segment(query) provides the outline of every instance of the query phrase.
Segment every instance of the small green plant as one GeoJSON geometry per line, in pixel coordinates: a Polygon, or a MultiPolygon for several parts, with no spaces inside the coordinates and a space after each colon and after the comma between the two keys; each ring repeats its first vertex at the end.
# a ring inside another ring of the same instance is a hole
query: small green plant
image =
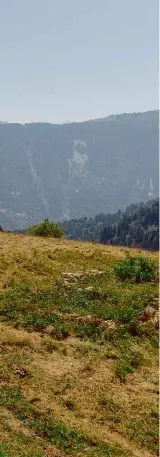
{"type": "Polygon", "coordinates": [[[28,234],[37,236],[48,237],[62,238],[62,237],[64,233],[63,229],[53,222],[46,218],[40,222],[40,224],[33,226],[28,229],[28,234]]]}
{"type": "Polygon", "coordinates": [[[138,369],[143,363],[143,356],[141,352],[134,351],[133,353],[132,351],[131,358],[131,365],[134,369],[138,369]]]}
{"type": "Polygon", "coordinates": [[[130,281],[138,283],[150,281],[155,280],[157,275],[157,269],[156,265],[152,261],[148,259],[143,256],[131,256],[129,252],[127,250],[126,254],[126,258],[125,259],[121,259],[114,269],[116,276],[122,281],[130,281]]]}
{"type": "Polygon", "coordinates": [[[126,361],[122,360],[119,360],[117,363],[116,369],[116,373],[117,377],[121,380],[120,381],[124,383],[126,379],[126,376],[129,374],[133,373],[133,369],[131,365],[126,361]]]}

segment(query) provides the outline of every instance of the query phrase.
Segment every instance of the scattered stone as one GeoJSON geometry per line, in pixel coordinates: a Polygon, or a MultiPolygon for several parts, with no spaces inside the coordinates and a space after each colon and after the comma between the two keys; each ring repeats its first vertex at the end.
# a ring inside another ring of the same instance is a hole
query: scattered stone
{"type": "Polygon", "coordinates": [[[70,289],[76,284],[66,281],[65,279],[64,284],[64,288],[70,289]]]}
{"type": "Polygon", "coordinates": [[[101,275],[105,273],[105,271],[103,270],[92,269],[87,272],[87,273],[94,276],[99,275],[101,275]]]}
{"type": "Polygon", "coordinates": [[[154,317],[156,313],[156,309],[153,307],[149,305],[147,305],[147,306],[144,310],[141,316],[140,315],[140,320],[145,322],[146,321],[150,320],[154,317]]]}
{"type": "Polygon", "coordinates": [[[153,303],[153,305],[154,303],[156,307],[158,305],[159,308],[159,301],[160,303],[159,297],[156,298],[154,298],[153,303]]]}
{"type": "Polygon", "coordinates": [[[156,329],[160,328],[159,327],[159,311],[156,311],[155,315],[154,316],[151,320],[151,321],[155,326],[156,329]]]}
{"type": "Polygon", "coordinates": [[[82,272],[73,272],[75,273],[71,272],[66,272],[62,273],[62,278],[63,276],[64,280],[70,281],[71,280],[75,280],[83,277],[84,276],[82,272]]]}
{"type": "Polygon", "coordinates": [[[92,269],[90,270],[85,271],[87,272],[82,272],[76,271],[78,272],[64,272],[63,271],[62,276],[64,280],[65,281],[76,281],[76,280],[84,278],[87,275],[93,275],[91,276],[101,275],[105,273],[106,272],[102,270],[92,269]]]}
{"type": "Polygon", "coordinates": [[[84,277],[84,273],[82,272],[76,272],[73,274],[76,279],[78,279],[84,277]]]}
{"type": "Polygon", "coordinates": [[[107,330],[112,331],[116,331],[117,329],[116,323],[112,320],[108,320],[104,321],[104,326],[105,326],[107,330]]]}
{"type": "Polygon", "coordinates": [[[54,335],[55,333],[55,329],[53,325],[48,325],[47,327],[46,325],[44,332],[48,335],[54,335]]]}
{"type": "Polygon", "coordinates": [[[14,374],[20,378],[23,378],[29,375],[28,370],[22,367],[15,367],[13,371],[14,371],[14,374]]]}
{"type": "Polygon", "coordinates": [[[93,286],[89,286],[84,289],[86,291],[93,291],[94,289],[94,287],[93,286]]]}

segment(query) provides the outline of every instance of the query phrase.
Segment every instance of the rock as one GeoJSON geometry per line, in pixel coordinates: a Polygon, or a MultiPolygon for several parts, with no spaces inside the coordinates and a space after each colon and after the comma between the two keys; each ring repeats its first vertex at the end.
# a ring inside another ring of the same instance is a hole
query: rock
{"type": "Polygon", "coordinates": [[[54,335],[55,333],[55,329],[53,325],[48,325],[47,327],[46,325],[44,332],[48,335],[54,335]]]}
{"type": "Polygon", "coordinates": [[[84,273],[80,272],[76,272],[72,275],[74,275],[74,278],[78,279],[83,277],[84,275],[84,273]]]}
{"type": "Polygon", "coordinates": [[[73,273],[71,272],[62,272],[62,276],[65,277],[69,277],[73,275],[73,273]]]}
{"type": "Polygon", "coordinates": [[[86,291],[93,291],[94,289],[94,287],[93,286],[89,286],[84,289],[86,291]]]}
{"type": "Polygon", "coordinates": [[[77,272],[79,271],[75,272],[66,272],[62,273],[62,276],[66,284],[66,282],[69,282],[73,281],[75,282],[79,279],[80,279],[85,275],[81,272],[77,272]]]}
{"type": "Polygon", "coordinates": [[[144,310],[140,318],[140,320],[145,321],[147,321],[151,319],[155,316],[156,312],[156,309],[153,307],[149,305],[147,305],[147,306],[144,310]]]}
{"type": "Polygon", "coordinates": [[[69,281],[74,279],[74,277],[73,273],[62,273],[62,278],[63,276],[64,281],[69,281]]]}
{"type": "Polygon", "coordinates": [[[116,331],[117,329],[116,323],[112,320],[111,320],[104,321],[105,324],[107,328],[107,330],[112,331],[116,331]]]}
{"type": "Polygon", "coordinates": [[[13,369],[15,375],[20,378],[23,378],[29,375],[28,370],[26,368],[20,367],[15,367],[14,370],[13,369]]]}
{"type": "Polygon", "coordinates": [[[66,279],[64,282],[64,288],[69,289],[71,289],[75,284],[70,282],[69,280],[69,283],[66,279]]]}
{"type": "Polygon", "coordinates": [[[96,275],[101,275],[105,273],[106,272],[102,270],[92,269],[88,271],[88,274],[95,276],[96,275]]]}
{"type": "Polygon", "coordinates": [[[156,312],[152,319],[151,320],[151,321],[154,325],[157,330],[159,327],[159,311],[156,311],[156,312]]]}
{"type": "Polygon", "coordinates": [[[153,305],[154,303],[157,308],[157,304],[159,308],[159,297],[156,298],[154,298],[153,303],[153,305]]]}

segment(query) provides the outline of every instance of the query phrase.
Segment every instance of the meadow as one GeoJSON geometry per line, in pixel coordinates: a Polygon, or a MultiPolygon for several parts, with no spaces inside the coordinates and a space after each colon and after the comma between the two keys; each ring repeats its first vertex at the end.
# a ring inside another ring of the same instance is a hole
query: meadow
{"type": "MultiPolygon", "coordinates": [[[[31,236],[0,233],[0,435],[0,457],[64,457],[69,456],[82,457],[149,457],[158,455],[158,285],[157,279],[137,282],[131,279],[123,281],[116,275],[116,267],[125,256],[126,249],[121,247],[99,245],[101,244],[43,238],[31,236]]],[[[146,252],[135,249],[130,252],[135,256],[143,256],[156,265],[158,261],[158,253],[146,252]]]]}

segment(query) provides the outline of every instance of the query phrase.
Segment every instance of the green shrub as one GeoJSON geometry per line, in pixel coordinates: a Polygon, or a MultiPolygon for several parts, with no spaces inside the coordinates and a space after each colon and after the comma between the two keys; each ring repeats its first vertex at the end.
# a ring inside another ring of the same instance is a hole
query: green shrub
{"type": "Polygon", "coordinates": [[[40,224],[33,226],[28,229],[28,234],[37,236],[48,237],[62,238],[62,237],[64,233],[63,229],[53,222],[51,220],[50,222],[48,218],[40,222],[40,224]]]}
{"type": "Polygon", "coordinates": [[[143,356],[141,352],[135,350],[135,351],[132,352],[131,357],[131,365],[134,369],[138,369],[143,363],[143,356]]]}
{"type": "Polygon", "coordinates": [[[128,374],[132,374],[133,373],[133,369],[130,363],[122,359],[117,362],[116,371],[116,375],[120,380],[120,381],[124,383],[126,379],[126,377],[128,374]]]}
{"type": "Polygon", "coordinates": [[[125,259],[121,259],[114,269],[115,273],[120,280],[123,281],[127,281],[127,280],[138,283],[148,281],[152,281],[152,280],[156,281],[158,276],[157,273],[157,267],[154,262],[148,259],[143,256],[139,256],[133,257],[127,251],[125,259]]]}

